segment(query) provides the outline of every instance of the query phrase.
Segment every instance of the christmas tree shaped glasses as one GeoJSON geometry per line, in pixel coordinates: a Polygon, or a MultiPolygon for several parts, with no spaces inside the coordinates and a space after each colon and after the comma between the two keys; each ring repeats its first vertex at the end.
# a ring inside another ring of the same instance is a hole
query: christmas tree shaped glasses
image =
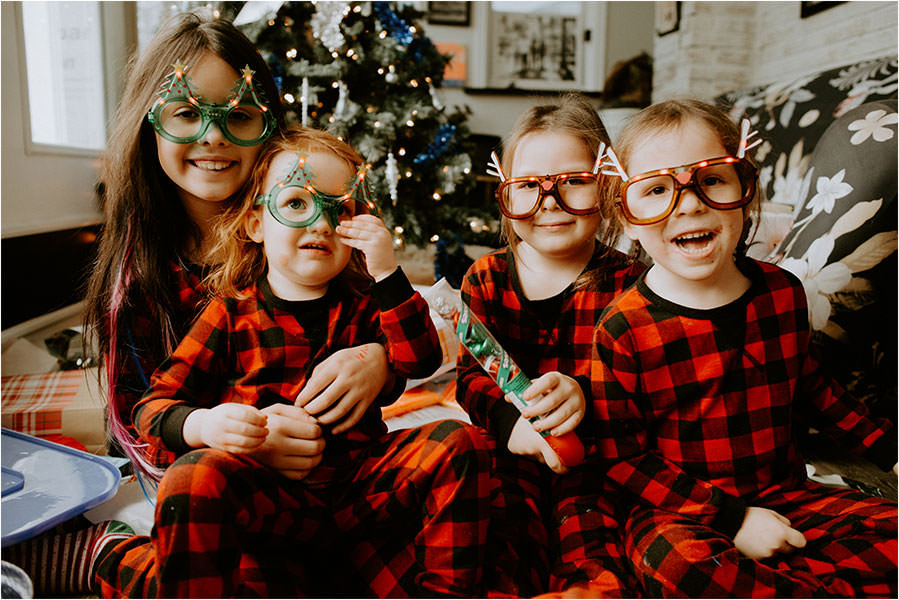
{"type": "Polygon", "coordinates": [[[212,122],[216,124],[226,139],[237,145],[252,146],[262,143],[273,133],[276,124],[275,119],[261,95],[256,92],[253,82],[253,71],[246,65],[225,104],[212,104],[201,102],[191,90],[189,78],[185,72],[187,68],[178,60],[173,66],[175,71],[168,76],[158,99],[148,113],[148,120],[160,136],[169,141],[181,144],[192,143],[204,138],[212,122]]]}
{"type": "Polygon", "coordinates": [[[347,192],[340,194],[332,194],[320,191],[314,187],[312,174],[305,167],[305,156],[297,154],[297,162],[286,177],[280,181],[266,194],[258,196],[255,201],[256,205],[266,205],[271,215],[283,225],[294,228],[306,227],[316,222],[324,213],[332,227],[336,227],[341,221],[350,219],[359,214],[367,214],[380,215],[377,206],[371,199],[366,181],[367,171],[361,168],[346,185],[347,192]]]}

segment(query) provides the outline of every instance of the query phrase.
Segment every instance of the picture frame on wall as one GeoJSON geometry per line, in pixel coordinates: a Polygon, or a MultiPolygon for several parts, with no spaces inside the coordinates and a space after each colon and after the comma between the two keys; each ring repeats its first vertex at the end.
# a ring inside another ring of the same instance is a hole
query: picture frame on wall
{"type": "Polygon", "coordinates": [[[470,26],[470,2],[464,1],[429,1],[427,4],[427,20],[429,24],[441,25],[470,26]]]}
{"type": "Polygon", "coordinates": [[[680,22],[681,12],[681,1],[658,1],[656,5],[655,19],[656,19],[655,27],[656,33],[659,37],[678,31],[680,22]]]}
{"type": "Polygon", "coordinates": [[[845,3],[843,1],[802,1],[800,4],[800,18],[804,19],[837,5],[845,3]]]}
{"type": "Polygon", "coordinates": [[[499,11],[494,8],[490,15],[488,43],[489,47],[488,87],[495,89],[536,90],[556,90],[581,89],[583,81],[583,23],[577,14],[538,12],[523,13],[499,11]]]}

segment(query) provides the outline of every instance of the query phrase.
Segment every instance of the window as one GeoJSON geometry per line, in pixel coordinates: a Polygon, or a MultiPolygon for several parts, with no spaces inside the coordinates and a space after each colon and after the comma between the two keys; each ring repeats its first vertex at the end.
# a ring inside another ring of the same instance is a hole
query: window
{"type": "Polygon", "coordinates": [[[30,134],[31,146],[56,147],[94,151],[102,150],[105,144],[106,92],[104,81],[101,14],[99,2],[22,2],[22,9],[30,134]]]}

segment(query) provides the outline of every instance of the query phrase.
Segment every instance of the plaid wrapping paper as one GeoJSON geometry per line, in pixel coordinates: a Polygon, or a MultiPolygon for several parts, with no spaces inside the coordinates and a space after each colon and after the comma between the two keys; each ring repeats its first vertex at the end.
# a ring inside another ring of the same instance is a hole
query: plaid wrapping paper
{"type": "Polygon", "coordinates": [[[89,452],[100,452],[105,446],[104,407],[97,390],[97,368],[82,370],[60,371],[2,377],[2,426],[17,431],[35,436],[64,435],[75,439],[82,443],[89,452]]]}
{"type": "MultiPolygon", "coordinates": [[[[612,503],[593,491],[602,475],[586,465],[560,477],[553,477],[545,466],[508,453],[505,446],[519,412],[504,400],[502,391],[463,347],[459,349],[457,375],[457,400],[474,422],[488,430],[498,446],[495,469],[501,483],[492,503],[491,526],[504,539],[492,541],[488,567],[498,572],[494,592],[513,596],[532,595],[548,589],[560,592],[579,582],[611,581],[605,589],[610,595],[634,596],[633,577],[626,566],[619,525],[612,503]],[[548,551],[522,545],[548,542],[548,551]],[[548,531],[545,523],[552,523],[555,529],[548,531]]],[[[604,248],[598,246],[584,272],[596,269],[605,275],[596,287],[575,289],[573,285],[551,300],[530,302],[521,291],[512,252],[507,247],[480,258],[470,268],[462,282],[461,297],[526,374],[533,379],[551,370],[580,379],[587,401],[587,414],[577,431],[580,436],[591,433],[589,383],[594,325],[609,301],[636,280],[645,267],[640,263],[629,264],[621,253],[604,256],[604,248]]]]}

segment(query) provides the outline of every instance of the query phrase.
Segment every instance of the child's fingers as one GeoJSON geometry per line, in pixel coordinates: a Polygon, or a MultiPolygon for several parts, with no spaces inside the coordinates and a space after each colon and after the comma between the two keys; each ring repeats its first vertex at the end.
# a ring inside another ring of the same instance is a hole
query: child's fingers
{"type": "Polygon", "coordinates": [[[561,461],[557,454],[551,448],[548,443],[541,439],[541,453],[545,463],[555,474],[562,474],[568,471],[567,469],[561,461]]]}
{"type": "Polygon", "coordinates": [[[559,437],[567,433],[574,431],[580,421],[577,414],[575,413],[565,420],[559,425],[554,427],[550,430],[550,434],[554,436],[559,437]]]}
{"type": "Polygon", "coordinates": [[[799,531],[791,527],[786,530],[786,540],[788,544],[794,548],[801,548],[806,547],[807,541],[804,535],[799,531]]]}
{"type": "Polygon", "coordinates": [[[522,399],[529,403],[541,395],[548,393],[559,384],[558,378],[556,378],[554,373],[547,373],[534,380],[531,385],[522,394],[522,399]]]}
{"type": "Polygon", "coordinates": [[[548,416],[548,413],[554,411],[565,402],[566,397],[560,389],[556,388],[541,397],[537,400],[530,403],[527,407],[522,410],[522,415],[527,418],[531,418],[535,416],[548,416]]]}

